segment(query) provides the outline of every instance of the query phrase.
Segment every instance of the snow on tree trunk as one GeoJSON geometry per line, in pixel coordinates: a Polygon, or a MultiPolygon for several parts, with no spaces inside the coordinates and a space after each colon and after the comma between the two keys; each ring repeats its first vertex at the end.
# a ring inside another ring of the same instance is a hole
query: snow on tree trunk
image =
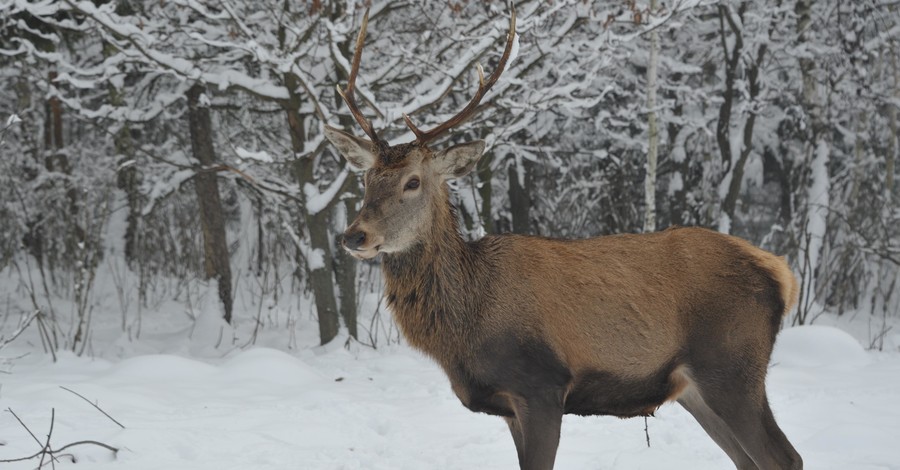
{"type": "MultiPolygon", "coordinates": [[[[806,211],[800,244],[800,253],[804,258],[801,271],[801,298],[796,321],[801,324],[805,322],[815,300],[817,291],[816,274],[820,269],[819,265],[827,226],[830,183],[828,171],[828,164],[830,156],[830,144],[824,119],[825,115],[817,79],[816,62],[809,52],[802,52],[798,59],[802,81],[801,98],[807,118],[804,146],[809,164],[809,179],[806,196],[806,211]]],[[[811,0],[798,0],[795,6],[797,41],[801,48],[810,42],[811,0]]]]}
{"type": "MultiPolygon", "coordinates": [[[[301,192],[303,199],[305,228],[309,235],[310,254],[305,264],[309,274],[309,281],[315,300],[321,345],[328,343],[338,334],[340,325],[338,305],[336,297],[334,277],[334,265],[329,237],[329,211],[325,210],[335,199],[317,202],[313,212],[308,210],[308,198],[319,198],[315,191],[309,189],[301,192]]],[[[314,164],[312,156],[304,155],[304,145],[305,139],[303,117],[298,113],[299,97],[295,96],[293,102],[286,103],[285,109],[293,150],[297,158],[292,167],[293,176],[298,186],[311,189],[314,179],[314,164]]],[[[303,226],[297,232],[302,233],[303,226]]]]}
{"type": "MultiPolygon", "coordinates": [[[[656,208],[655,195],[657,171],[657,165],[659,138],[656,106],[657,84],[657,71],[659,48],[659,40],[658,33],[655,28],[650,34],[650,54],[647,72],[647,96],[648,124],[648,148],[644,189],[645,199],[645,208],[643,232],[652,232],[656,230],[656,208]]],[[[657,11],[657,0],[651,0],[650,5],[651,16],[657,11]]]]}
{"type": "Polygon", "coordinates": [[[508,167],[510,211],[512,220],[512,232],[519,234],[533,234],[529,215],[531,206],[530,162],[525,159],[513,159],[508,167]]]}
{"type": "Polygon", "coordinates": [[[900,137],[898,134],[897,113],[898,103],[900,103],[900,67],[898,67],[896,50],[894,46],[890,47],[891,68],[893,79],[892,94],[896,103],[889,106],[889,125],[890,133],[887,147],[886,158],[885,196],[888,207],[893,204],[894,175],[896,170],[897,144],[900,137]]]}
{"type": "Polygon", "coordinates": [[[333,224],[338,230],[333,244],[337,247],[334,259],[334,269],[338,292],[339,307],[340,315],[351,337],[358,338],[357,312],[358,308],[356,282],[358,262],[348,253],[340,247],[341,229],[347,226],[356,216],[356,206],[361,197],[359,193],[359,184],[355,175],[351,174],[346,180],[341,191],[344,195],[335,210],[336,216],[333,224]]]}
{"type": "Polygon", "coordinates": [[[217,162],[213,145],[211,123],[208,99],[205,94],[205,87],[198,84],[193,86],[187,91],[188,107],[188,116],[191,140],[192,153],[200,164],[194,182],[197,197],[204,244],[205,272],[207,279],[212,278],[217,282],[219,297],[224,309],[224,320],[231,324],[233,301],[232,297],[230,259],[225,228],[224,217],[216,173],[208,170],[217,162]]]}
{"type": "Polygon", "coordinates": [[[810,168],[811,174],[811,180],[807,191],[808,211],[805,231],[806,237],[801,242],[801,252],[807,253],[809,269],[804,270],[802,284],[808,294],[804,298],[805,305],[800,307],[808,310],[814,300],[817,291],[815,274],[818,267],[826,233],[829,202],[830,179],[828,173],[828,163],[830,155],[829,144],[823,139],[818,141],[810,168]]]}

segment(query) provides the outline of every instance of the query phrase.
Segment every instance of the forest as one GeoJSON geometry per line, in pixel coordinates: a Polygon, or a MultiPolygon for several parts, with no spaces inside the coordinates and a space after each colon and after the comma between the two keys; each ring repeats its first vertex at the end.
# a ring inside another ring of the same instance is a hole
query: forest
{"type": "MultiPolygon", "coordinates": [[[[375,347],[398,339],[382,302],[378,260],[359,263],[340,248],[340,235],[360,207],[362,183],[322,135],[325,124],[363,135],[335,89],[346,84],[362,15],[369,10],[369,25],[356,94],[363,112],[392,144],[413,140],[403,114],[425,126],[444,121],[467,103],[478,84],[478,64],[491,74],[503,49],[511,4],[497,0],[301,0],[0,0],[0,305],[0,348],[26,330],[36,332],[46,352],[68,350],[80,355],[95,350],[94,327],[110,324],[132,340],[153,327],[160,306],[173,300],[200,329],[243,324],[244,338],[225,338],[230,343],[252,343],[261,329],[276,330],[291,347],[308,347],[340,339],[375,347]],[[314,344],[296,344],[296,328],[317,328],[314,344]],[[202,318],[211,310],[217,321],[202,318]]],[[[900,93],[900,4],[890,0],[648,0],[517,0],[516,48],[504,73],[473,116],[435,147],[482,138],[488,147],[475,172],[453,183],[453,197],[466,239],[505,232],[569,238],[661,230],[671,226],[701,226],[736,235],[786,257],[801,282],[801,303],[788,324],[809,324],[823,313],[865,315],[874,326],[865,347],[879,349],[900,306],[900,190],[896,182],[900,93]]]]}

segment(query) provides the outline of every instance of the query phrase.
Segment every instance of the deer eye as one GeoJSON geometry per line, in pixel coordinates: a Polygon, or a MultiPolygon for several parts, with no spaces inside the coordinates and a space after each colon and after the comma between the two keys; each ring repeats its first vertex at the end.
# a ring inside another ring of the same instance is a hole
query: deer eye
{"type": "Polygon", "coordinates": [[[404,191],[408,191],[418,189],[420,185],[420,182],[418,178],[413,178],[406,182],[406,183],[404,187],[404,191]]]}

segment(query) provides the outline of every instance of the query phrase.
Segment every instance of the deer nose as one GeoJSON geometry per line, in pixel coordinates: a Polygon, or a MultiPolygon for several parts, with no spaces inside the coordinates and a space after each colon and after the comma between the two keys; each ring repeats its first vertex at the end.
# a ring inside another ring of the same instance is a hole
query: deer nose
{"type": "Polygon", "coordinates": [[[350,250],[358,250],[360,246],[364,244],[366,240],[366,233],[361,230],[355,230],[353,231],[345,232],[343,236],[343,243],[344,247],[350,250]]]}

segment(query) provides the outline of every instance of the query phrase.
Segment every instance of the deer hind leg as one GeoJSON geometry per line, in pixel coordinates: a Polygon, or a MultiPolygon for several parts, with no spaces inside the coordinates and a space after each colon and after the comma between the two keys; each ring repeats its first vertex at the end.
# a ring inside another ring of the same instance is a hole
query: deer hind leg
{"type": "Polygon", "coordinates": [[[802,469],[802,459],[776,423],[768,403],[767,399],[764,395],[761,402],[756,402],[745,395],[736,395],[730,398],[720,396],[707,401],[711,408],[724,420],[747,453],[761,469],[771,469],[798,470],[802,469]]]}
{"type": "Polygon", "coordinates": [[[729,457],[734,463],[738,470],[760,470],[744,450],[728,426],[706,403],[694,385],[688,385],[677,400],[699,423],[706,432],[729,457]]]}
{"type": "Polygon", "coordinates": [[[803,465],[801,458],[777,424],[765,396],[764,372],[761,374],[735,374],[727,381],[723,381],[724,377],[718,376],[715,381],[702,384],[702,379],[698,376],[699,392],[703,401],[725,424],[746,454],[750,457],[760,470],[801,470],[803,465]],[[740,380],[747,376],[760,378],[758,380],[740,380]]]}

